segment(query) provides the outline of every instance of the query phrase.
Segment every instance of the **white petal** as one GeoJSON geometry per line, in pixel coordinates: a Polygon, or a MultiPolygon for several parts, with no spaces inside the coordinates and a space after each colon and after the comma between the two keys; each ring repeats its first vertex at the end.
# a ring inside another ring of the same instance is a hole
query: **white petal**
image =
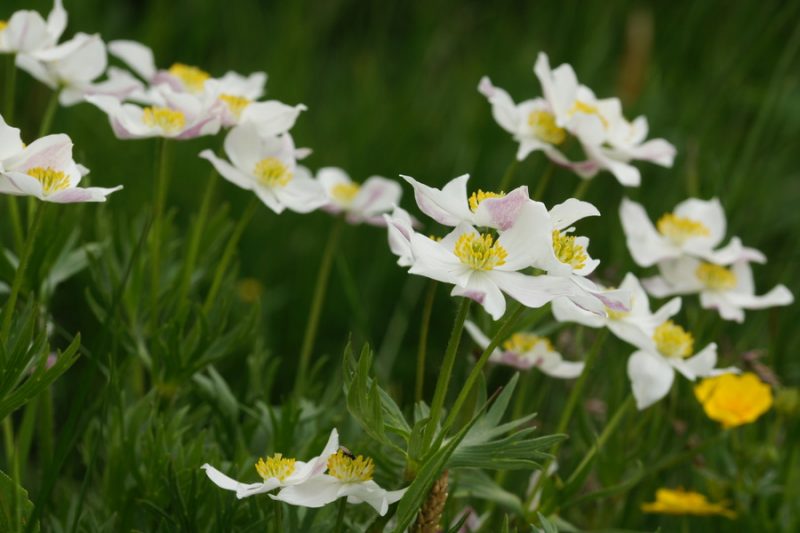
{"type": "Polygon", "coordinates": [[[714,198],[707,201],[694,198],[689,198],[676,206],[674,214],[680,217],[688,218],[703,223],[711,233],[707,236],[696,237],[686,241],[686,245],[694,247],[703,247],[710,249],[718,245],[724,237],[726,229],[726,219],[724,211],[718,199],[714,198]]]}
{"type": "Polygon", "coordinates": [[[483,306],[486,311],[495,321],[502,317],[506,309],[506,301],[500,289],[491,281],[491,277],[487,274],[482,272],[475,272],[469,277],[465,286],[454,286],[451,292],[451,296],[459,296],[469,298],[483,306]]]}
{"type": "Polygon", "coordinates": [[[245,484],[231,478],[221,472],[208,464],[204,464],[201,468],[205,470],[206,474],[211,481],[221,488],[236,492],[239,499],[257,494],[268,492],[278,487],[280,483],[277,479],[273,478],[262,483],[245,484]]]}
{"type": "Polygon", "coordinates": [[[269,494],[270,498],[288,503],[288,504],[305,507],[316,508],[322,507],[334,501],[340,497],[340,490],[343,485],[337,478],[323,474],[311,478],[301,484],[287,486],[281,489],[276,495],[269,494]]]}
{"type": "Polygon", "coordinates": [[[552,311],[555,318],[560,322],[572,322],[595,328],[603,327],[606,323],[606,318],[602,316],[589,312],[579,307],[567,298],[558,298],[552,301],[552,311]]]}
{"type": "Polygon", "coordinates": [[[674,369],[660,356],[643,351],[637,351],[630,356],[627,366],[627,370],[638,410],[643,410],[667,395],[674,380],[674,369]]]}
{"type": "Polygon", "coordinates": [[[640,204],[624,198],[620,207],[620,217],[627,241],[628,248],[635,262],[640,266],[647,267],[669,258],[678,256],[680,251],[666,242],[656,230],[644,209],[640,204]]]}
{"type": "Polygon", "coordinates": [[[402,188],[398,182],[379,176],[371,176],[362,184],[360,189],[352,204],[351,208],[355,213],[360,213],[365,217],[370,217],[387,212],[395,205],[399,204],[402,196],[402,188]]]}
{"type": "Polygon", "coordinates": [[[156,74],[156,68],[152,50],[144,45],[135,41],[121,40],[108,42],[108,51],[113,55],[117,57],[127,64],[130,68],[148,82],[156,74]]]}
{"type": "Polygon", "coordinates": [[[549,213],[554,229],[562,230],[571,226],[577,221],[590,216],[599,216],[600,212],[595,206],[588,202],[583,201],[573,198],[571,198],[551,208],[549,213]]]}
{"type": "Polygon", "coordinates": [[[520,186],[501,198],[489,198],[484,200],[479,204],[474,216],[474,225],[489,227],[504,231],[508,230],[517,223],[519,216],[526,205],[530,203],[529,195],[527,186],[520,186]]]}
{"type": "Polygon", "coordinates": [[[473,215],[468,206],[466,185],[470,175],[462,175],[448,182],[441,190],[430,187],[421,183],[410,177],[401,175],[414,189],[416,201],[420,210],[441,224],[449,226],[456,226],[462,222],[472,222],[473,215]]]}
{"type": "Polygon", "coordinates": [[[385,515],[388,510],[389,505],[401,499],[406,489],[395,491],[386,491],[379,486],[374,481],[371,480],[360,483],[356,483],[344,484],[340,490],[340,496],[346,496],[349,503],[357,504],[364,502],[371,506],[381,516],[385,515]]]}

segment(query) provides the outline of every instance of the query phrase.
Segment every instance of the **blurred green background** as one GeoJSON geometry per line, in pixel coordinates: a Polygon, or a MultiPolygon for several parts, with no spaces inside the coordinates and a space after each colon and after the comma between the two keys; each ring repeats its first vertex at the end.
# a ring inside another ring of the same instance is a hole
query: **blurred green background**
{"type": "MultiPolygon", "coordinates": [[[[551,2],[362,2],[337,0],[277,2],[202,0],[139,1],[65,0],[70,19],[67,32],[99,32],[105,40],[134,39],[153,47],[159,67],[181,61],[213,73],[267,71],[268,97],[309,106],[292,132],[298,146],[312,147],[309,167],[342,166],[359,182],[373,174],[394,177],[404,173],[435,186],[466,172],[473,176],[472,188],[494,188],[516,152],[516,145],[493,121],[487,101],[475,90],[481,75],[488,75],[517,101],[541,95],[532,67],[538,51],[547,51],[554,66],[567,61],[599,96],[621,96],[627,116],[647,115],[652,137],[665,137],[679,148],[672,170],[641,163],[642,189],[624,190],[608,172],[598,175],[586,198],[599,206],[604,217],[580,223],[579,230],[592,238],[591,254],[603,261],[599,275],[606,283],[617,284],[628,269],[644,275],[629,259],[616,210],[624,194],[643,202],[654,219],[687,196],[687,182],[696,175],[703,198],[718,196],[728,212],[729,234],[766,253],[770,263],[753,269],[759,293],[781,282],[800,295],[798,243],[800,183],[800,2],[589,2],[574,0],[551,2]]],[[[381,228],[349,227],[341,246],[325,306],[315,357],[330,355],[333,369],[350,334],[377,347],[379,371],[391,376],[397,397],[406,404],[411,399],[419,317],[426,280],[411,278],[394,263],[381,228]]],[[[331,219],[326,213],[275,215],[264,206],[247,229],[240,246],[240,274],[263,284],[263,329],[270,350],[281,359],[281,372],[292,377],[319,261],[331,219]]],[[[152,196],[154,141],[116,141],[100,111],[86,104],[57,111],[54,130],[73,136],[78,160],[92,169],[93,185],[126,185],[104,208],[126,217],[141,212],[152,196]]],[[[766,361],[785,384],[800,385],[798,310],[794,307],[747,313],[746,324],[722,323],[714,330],[727,362],[739,363],[738,353],[753,349],[767,349],[766,361]]],[[[220,146],[221,138],[183,142],[175,152],[175,171],[169,198],[180,228],[188,229],[204,188],[209,165],[195,156],[204,148],[220,146]]],[[[50,93],[24,73],[19,78],[17,123],[30,143],[50,93]]],[[[67,330],[87,330],[94,322],[81,307],[84,279],[77,278],[58,294],[56,304],[67,330]]],[[[452,318],[452,303],[442,288],[436,301],[430,343],[431,362],[444,347],[452,318]]],[[[544,200],[550,206],[567,198],[579,179],[558,169],[544,200]]],[[[518,168],[515,183],[534,186],[546,166],[542,155],[534,154],[518,168]]],[[[234,219],[250,195],[221,181],[218,205],[230,203],[234,219]]],[[[22,7],[48,13],[50,1],[3,0],[2,16],[22,7]]],[[[272,398],[278,402],[292,380],[287,378],[272,398]]],[[[403,205],[417,213],[411,195],[406,195],[403,205]]]]}

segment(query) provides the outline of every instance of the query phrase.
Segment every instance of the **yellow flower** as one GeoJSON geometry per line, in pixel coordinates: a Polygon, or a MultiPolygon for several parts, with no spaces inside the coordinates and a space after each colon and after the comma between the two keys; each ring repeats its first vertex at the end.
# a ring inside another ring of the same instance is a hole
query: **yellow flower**
{"type": "Polygon", "coordinates": [[[700,516],[719,515],[729,518],[735,518],[735,514],[732,510],[728,509],[725,503],[710,503],[703,494],[681,489],[663,489],[656,490],[656,501],[642,504],[641,509],[647,513],[652,513],[678,515],[696,515],[700,516]]]}
{"type": "Polygon", "coordinates": [[[702,403],[708,417],[719,422],[726,428],[730,428],[755,421],[772,406],[773,400],[771,388],[752,373],[745,373],[741,375],[726,374],[705,379],[694,388],[696,398],[702,403]]]}

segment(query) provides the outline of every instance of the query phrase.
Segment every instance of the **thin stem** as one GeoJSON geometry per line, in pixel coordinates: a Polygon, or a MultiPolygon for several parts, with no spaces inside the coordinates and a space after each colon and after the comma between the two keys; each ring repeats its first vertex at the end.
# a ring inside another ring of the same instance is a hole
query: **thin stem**
{"type": "MultiPolygon", "coordinates": [[[[584,363],[584,369],[571,391],[558,423],[555,434],[565,434],[572,416],[580,398],[581,398],[587,379],[590,374],[598,356],[600,349],[607,336],[607,330],[603,329],[596,337],[590,349],[590,351],[584,363]]],[[[536,485],[531,492],[525,508],[529,508],[530,503],[535,496],[541,489],[547,476],[546,473],[555,459],[563,441],[559,441],[552,446],[549,452],[551,457],[546,461],[542,468],[542,474],[539,478],[536,485]]]]}
{"type": "Polygon", "coordinates": [[[279,533],[283,531],[282,524],[282,511],[281,502],[278,500],[273,500],[274,506],[274,518],[275,532],[279,533]]]}
{"type": "Polygon", "coordinates": [[[452,426],[469,396],[490,356],[501,341],[509,337],[518,320],[525,308],[520,304],[517,303],[515,308],[508,316],[501,327],[491,340],[489,344],[484,350],[469,375],[446,419],[443,425],[441,435],[443,436],[452,426]]]}
{"type": "Polygon", "coordinates": [[[18,203],[18,198],[14,196],[8,196],[8,210],[11,221],[11,223],[15,245],[15,249],[17,254],[21,253],[24,243],[24,234],[18,203]]]}
{"type": "Polygon", "coordinates": [[[43,116],[38,135],[38,137],[44,137],[50,133],[55,115],[58,108],[59,100],[60,88],[53,91],[49,100],[43,116]]]}
{"type": "Polygon", "coordinates": [[[335,529],[334,528],[335,533],[342,533],[344,530],[344,518],[346,507],[347,502],[347,498],[340,498],[338,505],[338,509],[336,522],[335,529]]]}
{"type": "Polygon", "coordinates": [[[515,157],[508,166],[502,178],[499,186],[499,190],[504,191],[511,185],[516,169],[518,165],[518,161],[515,157]]]}
{"type": "Polygon", "coordinates": [[[590,186],[594,179],[581,179],[581,181],[575,190],[572,196],[577,199],[581,199],[584,198],[590,186]]]}
{"type": "Polygon", "coordinates": [[[297,398],[303,395],[311,355],[314,347],[320,315],[326,294],[333,260],[336,251],[344,222],[344,218],[337,218],[330,231],[320,264],[308,319],[303,339],[294,387],[297,398]]]}
{"type": "Polygon", "coordinates": [[[17,526],[21,521],[21,514],[16,487],[19,485],[20,472],[19,463],[16,451],[13,423],[10,416],[6,416],[3,420],[2,425],[7,463],[10,467],[13,484],[11,491],[11,515],[12,529],[16,530],[17,526]]]}
{"type": "Polygon", "coordinates": [[[427,452],[439,422],[450,381],[455,360],[471,300],[467,298],[462,298],[456,316],[439,373],[430,412],[430,418],[426,426],[423,437],[423,451],[427,452]]]}
{"type": "Polygon", "coordinates": [[[216,268],[211,287],[204,302],[203,311],[206,315],[209,313],[216,299],[222,284],[224,277],[228,270],[228,267],[233,258],[236,248],[244,230],[250,221],[255,212],[258,202],[257,197],[254,195],[247,206],[228,241],[222,257],[216,268]]]}
{"type": "Polygon", "coordinates": [[[0,333],[0,341],[6,342],[9,334],[17,298],[21,289],[37,235],[45,209],[43,204],[37,211],[29,233],[22,251],[18,267],[15,274],[9,296],[2,314],[3,321],[0,333]]]}
{"type": "Polygon", "coordinates": [[[154,175],[154,188],[156,192],[153,209],[153,220],[150,246],[151,280],[151,297],[150,306],[152,330],[158,326],[158,301],[160,289],[161,265],[161,243],[163,228],[163,212],[165,207],[169,178],[168,166],[169,162],[169,141],[165,138],[158,140],[158,150],[157,165],[154,175]]]}
{"type": "Polygon", "coordinates": [[[206,222],[211,209],[211,203],[213,198],[217,176],[216,171],[213,166],[207,181],[199,212],[193,226],[189,242],[186,258],[184,262],[180,287],[179,292],[179,310],[178,315],[180,316],[187,303],[187,299],[192,277],[198,256],[201,239],[204,233],[206,222]]]}
{"type": "Polygon", "coordinates": [[[7,58],[6,67],[6,82],[4,108],[3,116],[6,123],[11,124],[14,117],[15,95],[17,68],[15,64],[16,54],[9,54],[7,58]]]}
{"type": "Polygon", "coordinates": [[[426,365],[427,345],[431,317],[436,290],[438,283],[433,279],[429,283],[425,299],[421,323],[417,360],[415,391],[415,402],[422,401],[423,397],[425,370],[426,365]]]}
{"type": "Polygon", "coordinates": [[[545,192],[547,188],[555,169],[555,165],[551,161],[541,177],[534,192],[533,199],[538,201],[542,201],[545,192]]]}

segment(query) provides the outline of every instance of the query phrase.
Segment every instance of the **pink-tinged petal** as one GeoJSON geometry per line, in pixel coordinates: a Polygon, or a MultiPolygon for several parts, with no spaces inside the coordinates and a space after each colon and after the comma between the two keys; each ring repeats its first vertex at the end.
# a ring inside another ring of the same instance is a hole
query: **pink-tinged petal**
{"type": "Polygon", "coordinates": [[[500,290],[491,280],[489,276],[484,273],[478,272],[474,272],[468,279],[466,286],[454,286],[451,292],[451,296],[455,296],[466,297],[480,304],[493,319],[497,320],[502,317],[506,309],[506,303],[505,298],[500,290]]]}
{"type": "Polygon", "coordinates": [[[499,198],[489,198],[484,200],[479,204],[475,214],[475,221],[476,225],[489,227],[504,231],[509,230],[516,222],[519,214],[521,210],[530,200],[527,186],[522,186],[515,189],[503,197],[499,198]]]}
{"type": "Polygon", "coordinates": [[[673,212],[677,216],[690,219],[701,222],[709,230],[710,234],[706,236],[700,236],[689,239],[685,245],[693,250],[703,249],[704,248],[709,250],[717,246],[723,240],[726,230],[726,218],[724,210],[720,202],[717,198],[713,198],[707,201],[694,198],[690,198],[678,204],[673,212]]]}
{"type": "Polygon", "coordinates": [[[46,23],[42,17],[38,12],[30,10],[21,10],[14,13],[8,21],[8,24],[3,31],[3,37],[7,51],[23,55],[37,50],[48,44],[49,36],[46,23]]]}
{"type": "Polygon", "coordinates": [[[36,140],[25,148],[22,152],[4,161],[5,170],[24,172],[37,167],[58,169],[63,170],[72,163],[72,148],[73,144],[70,138],[64,134],[55,134],[46,136],[36,140]]]}
{"type": "Polygon", "coordinates": [[[312,508],[317,508],[322,507],[334,501],[340,497],[340,490],[343,485],[338,479],[328,475],[323,474],[311,478],[301,484],[287,486],[281,489],[276,495],[269,494],[270,498],[284,502],[293,505],[312,508]]]}
{"type": "MultiPolygon", "coordinates": [[[[516,219],[508,230],[501,233],[497,242],[508,254],[504,264],[496,268],[503,271],[517,271],[540,262],[543,256],[552,256],[552,228],[546,208],[541,202],[537,202],[527,199],[528,194],[520,207],[516,209],[516,219]]],[[[484,200],[481,205],[488,201],[484,200]]]]}
{"type": "Polygon", "coordinates": [[[388,240],[391,251],[398,257],[398,265],[403,267],[410,266],[414,261],[413,255],[410,243],[410,238],[413,233],[412,220],[409,214],[401,208],[395,207],[391,215],[383,214],[388,230],[388,240]]]}
{"type": "Polygon", "coordinates": [[[253,190],[256,182],[253,177],[243,172],[226,161],[218,157],[210,150],[203,150],[198,157],[208,160],[221,175],[226,179],[237,186],[246,190],[253,190]]]}
{"type": "Polygon", "coordinates": [[[577,221],[590,216],[600,216],[600,212],[595,206],[588,202],[582,201],[574,198],[570,198],[564,202],[557,205],[550,209],[549,213],[552,223],[554,229],[563,230],[571,226],[577,221]]]}
{"type": "Polygon", "coordinates": [[[55,203],[68,203],[91,202],[106,202],[107,196],[116,191],[120,190],[124,187],[122,185],[112,188],[88,187],[90,188],[72,188],[59,191],[48,196],[43,196],[43,200],[55,203]]]}
{"type": "Polygon", "coordinates": [[[674,380],[674,370],[662,357],[645,351],[636,351],[630,357],[627,364],[627,371],[631,384],[637,408],[642,411],[667,395],[674,380]]]}
{"type": "Polygon", "coordinates": [[[519,116],[517,111],[517,107],[507,92],[500,88],[493,86],[489,78],[485,76],[481,78],[477,90],[487,98],[492,107],[492,114],[495,120],[503,129],[512,134],[516,134],[519,129],[519,116]]]}
{"type": "Polygon", "coordinates": [[[351,209],[354,213],[359,213],[364,217],[372,217],[388,211],[395,205],[399,204],[402,194],[402,188],[398,182],[379,176],[372,176],[363,183],[359,191],[352,204],[351,209]]]}
{"type": "Polygon", "coordinates": [[[21,140],[20,129],[9,126],[5,121],[1,115],[0,117],[0,170],[2,170],[4,161],[5,160],[21,152],[25,146],[21,140]]]}
{"type": "Polygon", "coordinates": [[[567,298],[556,298],[552,303],[552,311],[555,319],[560,322],[572,322],[594,328],[599,328],[604,326],[606,322],[605,317],[589,312],[577,305],[567,298]]]}
{"type": "Polygon", "coordinates": [[[108,95],[120,100],[135,92],[143,90],[144,87],[140,81],[132,76],[128,72],[111,66],[108,70],[108,78],[102,82],[89,84],[85,86],[77,87],[66,87],[62,89],[59,95],[59,100],[62,106],[70,106],[81,102],[89,95],[108,95]]]}
{"type": "Polygon", "coordinates": [[[491,274],[491,279],[502,291],[527,307],[534,308],[539,308],[550,302],[556,297],[571,293],[574,289],[571,283],[565,278],[544,275],[536,276],[527,275],[517,272],[508,272],[493,270],[491,274]]]}
{"type": "Polygon", "coordinates": [[[620,207],[620,218],[626,237],[628,248],[634,260],[639,266],[648,267],[666,259],[680,256],[680,250],[671,245],[658,233],[641,205],[624,197],[620,207]]]}
{"type": "Polygon", "coordinates": [[[123,40],[116,40],[108,43],[108,51],[113,55],[125,62],[133,71],[147,81],[150,81],[156,72],[156,68],[152,50],[144,45],[135,41],[123,40]]]}
{"type": "Polygon", "coordinates": [[[420,210],[441,224],[449,226],[456,226],[462,222],[470,222],[474,214],[469,210],[466,185],[470,175],[462,175],[448,182],[441,190],[433,188],[423,184],[408,176],[401,175],[414,189],[416,201],[420,210]]]}
{"type": "Polygon", "coordinates": [[[42,199],[44,196],[41,183],[30,175],[20,172],[8,172],[3,175],[13,187],[13,190],[9,190],[8,193],[14,195],[31,196],[42,199]]]}

